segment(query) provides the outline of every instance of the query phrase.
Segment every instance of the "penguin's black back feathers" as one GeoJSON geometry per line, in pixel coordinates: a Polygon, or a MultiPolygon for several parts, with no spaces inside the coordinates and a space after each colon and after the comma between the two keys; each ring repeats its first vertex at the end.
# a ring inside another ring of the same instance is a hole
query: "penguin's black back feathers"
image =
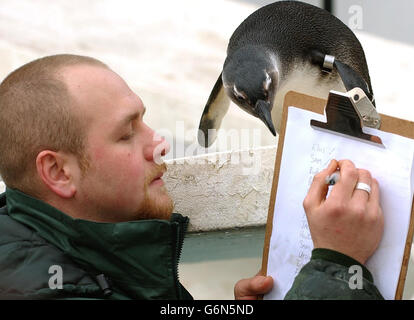
{"type": "Polygon", "coordinates": [[[347,64],[360,74],[367,83],[371,92],[372,91],[368,69],[364,52],[360,43],[352,31],[342,22],[327,11],[305,3],[294,1],[280,1],[265,6],[259,9],[246,18],[234,32],[229,42],[227,53],[228,57],[240,48],[247,46],[263,46],[276,53],[282,62],[281,76],[288,73],[298,58],[311,62],[312,58],[312,52],[316,50],[324,54],[332,55],[342,62],[347,64]]]}

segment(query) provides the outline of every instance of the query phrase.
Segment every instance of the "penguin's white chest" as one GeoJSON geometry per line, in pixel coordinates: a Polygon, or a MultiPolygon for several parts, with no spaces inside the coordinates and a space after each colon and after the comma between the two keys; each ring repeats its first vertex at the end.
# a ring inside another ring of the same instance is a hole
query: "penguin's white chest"
{"type": "Polygon", "coordinates": [[[328,74],[321,76],[321,69],[318,67],[310,65],[300,65],[291,69],[293,70],[286,76],[281,81],[275,97],[271,115],[272,113],[272,120],[277,132],[279,132],[284,98],[287,92],[294,91],[308,95],[324,99],[328,99],[329,91],[332,90],[346,92],[346,90],[339,76],[334,77],[332,74],[328,74]]]}

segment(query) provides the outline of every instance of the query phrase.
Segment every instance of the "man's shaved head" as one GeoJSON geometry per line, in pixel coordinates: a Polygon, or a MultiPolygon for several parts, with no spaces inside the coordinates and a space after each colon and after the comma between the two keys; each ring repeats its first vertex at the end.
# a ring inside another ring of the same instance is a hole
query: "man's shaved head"
{"type": "Polygon", "coordinates": [[[45,149],[56,151],[62,151],[76,154],[79,158],[81,168],[86,169],[87,163],[84,153],[85,126],[80,115],[75,113],[71,105],[74,101],[60,72],[63,68],[75,65],[91,65],[109,69],[104,63],[89,57],[75,55],[63,54],[41,58],[24,65],[7,76],[0,85],[0,174],[8,187],[15,188],[32,195],[36,195],[37,184],[36,169],[36,157],[39,152],[45,149]]]}

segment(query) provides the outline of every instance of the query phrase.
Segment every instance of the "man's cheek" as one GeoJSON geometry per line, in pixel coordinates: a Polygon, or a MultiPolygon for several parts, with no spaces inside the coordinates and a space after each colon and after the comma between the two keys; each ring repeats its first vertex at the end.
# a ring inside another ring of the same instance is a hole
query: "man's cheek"
{"type": "Polygon", "coordinates": [[[142,167],[136,164],[137,163],[124,162],[121,160],[115,165],[114,174],[118,177],[120,184],[120,188],[128,189],[128,191],[135,192],[143,192],[145,185],[145,173],[142,167]]]}
{"type": "Polygon", "coordinates": [[[119,208],[123,208],[124,210],[131,211],[135,211],[138,209],[137,208],[141,207],[142,203],[144,200],[144,196],[143,192],[137,191],[132,188],[127,190],[128,189],[123,188],[116,191],[114,195],[115,195],[114,199],[116,199],[116,206],[119,208]]]}

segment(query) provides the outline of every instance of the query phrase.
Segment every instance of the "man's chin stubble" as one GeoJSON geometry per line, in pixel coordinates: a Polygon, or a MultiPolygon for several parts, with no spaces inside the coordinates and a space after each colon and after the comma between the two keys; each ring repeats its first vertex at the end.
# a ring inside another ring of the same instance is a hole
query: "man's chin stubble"
{"type": "Polygon", "coordinates": [[[164,186],[162,186],[157,194],[158,195],[151,195],[146,187],[145,193],[145,197],[143,203],[143,205],[137,213],[138,219],[156,219],[169,220],[174,209],[174,203],[168,192],[164,186]]]}

